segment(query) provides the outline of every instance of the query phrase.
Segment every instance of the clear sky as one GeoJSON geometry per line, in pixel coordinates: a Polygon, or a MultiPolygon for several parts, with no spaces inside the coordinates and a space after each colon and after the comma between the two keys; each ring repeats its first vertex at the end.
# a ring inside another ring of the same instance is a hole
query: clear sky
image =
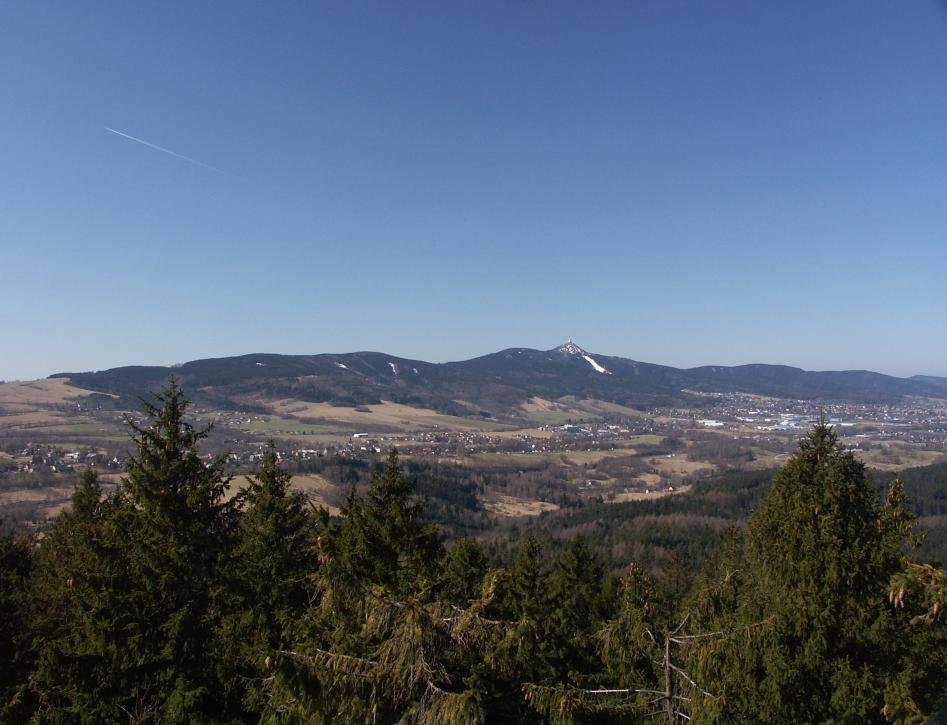
{"type": "Polygon", "coordinates": [[[0,378],[11,379],[132,364],[161,364],[250,352],[315,353],[370,349],[434,361],[466,358],[513,346],[550,348],[571,337],[591,351],[680,366],[772,362],[814,369],[867,368],[900,375],[947,374],[947,8],[936,1],[740,2],[381,2],[58,2],[5,0],[0,12],[0,378]],[[109,128],[171,151],[175,156],[105,129],[109,128]]]}

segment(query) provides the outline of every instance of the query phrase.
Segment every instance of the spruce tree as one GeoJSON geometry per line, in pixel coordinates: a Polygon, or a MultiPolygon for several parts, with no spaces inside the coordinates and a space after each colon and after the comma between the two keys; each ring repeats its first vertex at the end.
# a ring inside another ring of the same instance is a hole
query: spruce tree
{"type": "Polygon", "coordinates": [[[84,476],[73,498],[73,509],[59,517],[41,546],[35,587],[37,606],[36,627],[38,662],[33,679],[43,720],[102,722],[135,721],[189,722],[226,719],[228,715],[214,657],[216,633],[224,600],[221,573],[226,565],[234,517],[231,505],[223,500],[227,483],[220,458],[205,465],[196,448],[208,430],[195,430],[184,418],[188,403],[174,381],[152,403],[144,403],[145,424],[131,424],[135,450],[129,461],[128,472],[115,493],[103,500],[94,473],[84,476]]]}
{"type": "Polygon", "coordinates": [[[447,601],[466,607],[480,596],[484,579],[488,571],[488,558],[481,545],[471,539],[460,539],[448,550],[440,565],[439,592],[447,601]]]}
{"type": "Polygon", "coordinates": [[[44,720],[114,721],[124,717],[115,688],[120,678],[121,642],[121,613],[119,601],[128,590],[127,564],[121,538],[114,528],[114,500],[103,500],[96,472],[91,469],[84,472],[73,494],[70,508],[58,515],[44,537],[37,556],[36,573],[31,584],[31,595],[34,605],[32,627],[37,659],[31,682],[38,701],[37,708],[44,720]]]}
{"type": "Polygon", "coordinates": [[[699,614],[692,619],[692,626],[719,632],[692,649],[691,663],[698,678],[713,682],[714,697],[702,700],[691,714],[702,721],[839,722],[883,722],[888,713],[929,711],[945,683],[944,645],[935,643],[938,633],[911,627],[908,616],[890,605],[887,599],[890,578],[901,569],[903,550],[908,541],[903,502],[891,501],[883,507],[862,463],[841,446],[833,430],[821,422],[800,443],[796,453],[774,478],[773,487],[749,522],[745,536],[734,538],[709,567],[697,595],[699,614]]]}
{"type": "Polygon", "coordinates": [[[174,380],[151,402],[143,402],[146,425],[131,423],[135,448],[118,492],[118,527],[126,542],[131,588],[123,604],[128,617],[123,627],[129,634],[127,658],[137,664],[128,679],[129,695],[160,713],[162,720],[178,722],[222,716],[221,690],[213,660],[213,642],[225,590],[221,575],[230,550],[235,518],[233,503],[224,499],[230,479],[223,474],[223,457],[218,457],[206,463],[199,457],[198,444],[207,437],[210,428],[196,429],[185,419],[189,403],[174,380]]]}
{"type": "Polygon", "coordinates": [[[604,569],[581,537],[575,537],[558,558],[550,579],[550,601],[546,637],[554,648],[555,665],[560,678],[582,683],[595,674],[599,666],[596,654],[595,635],[604,622],[603,595],[604,569]]]}
{"type": "Polygon", "coordinates": [[[222,626],[221,639],[222,678],[227,680],[248,716],[261,711],[265,704],[266,661],[278,651],[288,649],[294,640],[299,620],[307,609],[311,588],[309,578],[317,566],[313,546],[313,525],[304,494],[290,489],[291,475],[278,465],[275,449],[271,444],[264,454],[262,464],[238,496],[244,507],[230,573],[232,599],[222,626]]]}
{"type": "Polygon", "coordinates": [[[469,664],[488,650],[486,643],[494,636],[495,624],[480,615],[493,593],[486,583],[483,597],[465,609],[438,599],[438,587],[444,583],[437,569],[443,553],[434,528],[421,521],[421,502],[415,500],[413,486],[403,476],[396,453],[392,451],[383,472],[375,475],[364,497],[352,491],[340,513],[339,522],[317,525],[316,548],[319,563],[302,634],[292,647],[274,653],[271,677],[265,688],[270,698],[265,718],[311,722],[483,722],[484,710],[466,675],[469,664]]]}
{"type": "Polygon", "coordinates": [[[399,464],[397,451],[393,447],[382,472],[374,474],[364,496],[358,496],[353,489],[342,506],[337,548],[339,562],[353,577],[382,586],[386,591],[399,595],[409,593],[420,585],[433,583],[437,564],[442,553],[436,527],[422,522],[423,501],[415,499],[413,484],[406,479],[399,464]]]}

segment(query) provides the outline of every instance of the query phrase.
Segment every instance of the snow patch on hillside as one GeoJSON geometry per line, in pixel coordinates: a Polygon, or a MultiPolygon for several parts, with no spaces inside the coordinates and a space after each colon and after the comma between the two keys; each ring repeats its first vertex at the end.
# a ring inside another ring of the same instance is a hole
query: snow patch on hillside
{"type": "Polygon", "coordinates": [[[599,364],[592,358],[588,354],[583,354],[582,357],[592,366],[594,370],[600,373],[607,374],[611,374],[604,367],[599,364]]]}
{"type": "Polygon", "coordinates": [[[394,375],[398,375],[398,369],[396,365],[392,362],[387,362],[390,367],[394,375]]]}
{"type": "Polygon", "coordinates": [[[591,357],[586,351],[569,339],[566,343],[556,348],[558,352],[581,357],[590,364],[595,371],[602,374],[612,374],[608,370],[591,357]]]}

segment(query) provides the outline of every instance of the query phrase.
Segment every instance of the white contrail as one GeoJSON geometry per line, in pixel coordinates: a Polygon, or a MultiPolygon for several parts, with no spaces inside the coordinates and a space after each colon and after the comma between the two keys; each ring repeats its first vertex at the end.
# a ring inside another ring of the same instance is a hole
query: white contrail
{"type": "Polygon", "coordinates": [[[103,128],[107,131],[125,138],[139,143],[151,148],[197,165],[214,171],[223,174],[228,173],[218,168],[151,143],[147,141],[108,127],[103,128]]]}

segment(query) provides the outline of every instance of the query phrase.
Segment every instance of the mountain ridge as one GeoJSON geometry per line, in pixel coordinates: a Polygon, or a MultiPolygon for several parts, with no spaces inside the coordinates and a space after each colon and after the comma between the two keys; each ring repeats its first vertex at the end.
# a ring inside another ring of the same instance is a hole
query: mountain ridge
{"type": "Polygon", "coordinates": [[[568,395],[605,400],[639,408],[667,405],[702,406],[700,393],[748,393],[782,398],[869,403],[894,403],[908,396],[947,397],[947,386],[929,379],[901,378],[865,370],[811,371],[784,365],[756,364],[678,368],[589,352],[570,340],[549,350],[509,348],[466,360],[434,363],[370,351],[292,355],[257,353],[229,357],[200,359],[173,366],[125,366],[102,371],[53,374],[50,378],[67,378],[77,387],[134,398],[161,387],[172,375],[196,397],[218,402],[248,399],[255,395],[268,399],[289,398],[347,406],[366,405],[386,400],[429,407],[456,414],[508,413],[532,397],[554,399],[568,395]]]}

